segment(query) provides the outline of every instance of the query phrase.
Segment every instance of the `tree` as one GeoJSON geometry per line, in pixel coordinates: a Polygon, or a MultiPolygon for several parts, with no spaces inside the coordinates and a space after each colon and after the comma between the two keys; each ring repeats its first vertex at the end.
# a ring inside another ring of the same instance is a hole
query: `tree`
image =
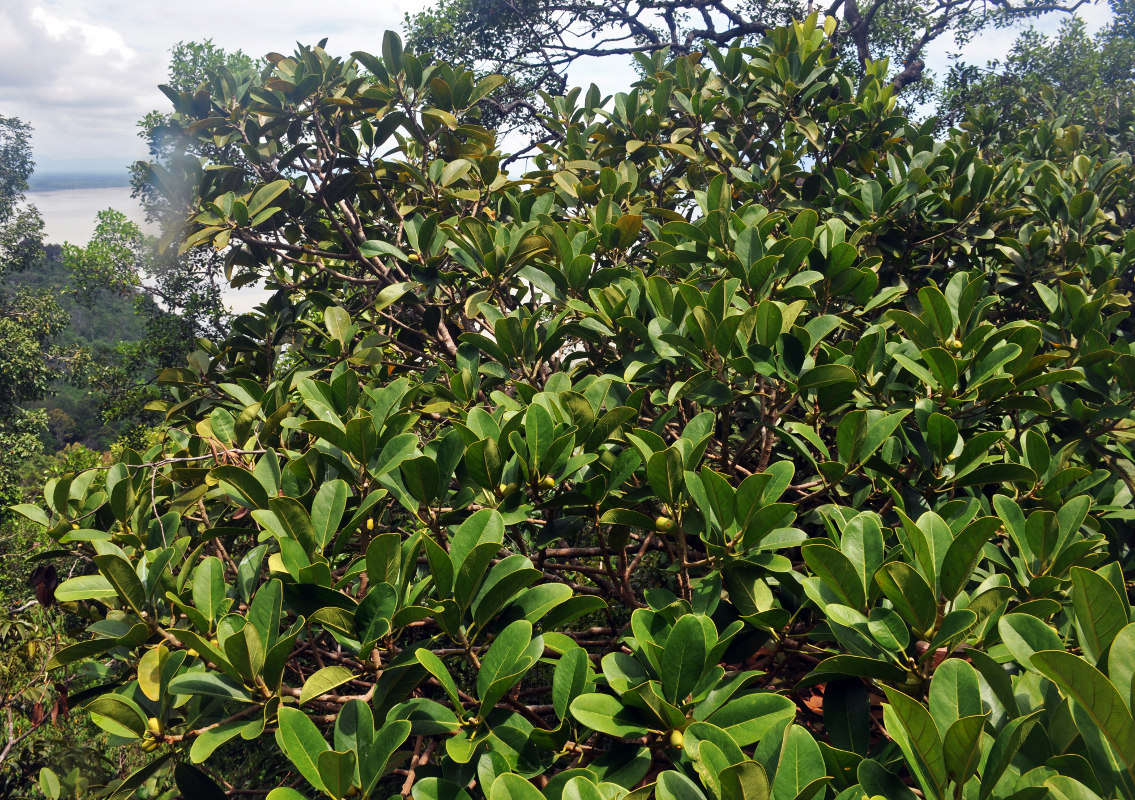
{"type": "Polygon", "coordinates": [[[60,365],[50,349],[51,340],[67,322],[58,304],[49,294],[17,290],[6,284],[5,278],[33,267],[43,256],[42,234],[43,222],[34,206],[21,206],[34,165],[31,157],[30,126],[16,118],[0,116],[0,350],[5,354],[0,366],[0,503],[16,502],[16,477],[20,464],[39,450],[39,435],[47,421],[43,415],[25,410],[25,405],[44,396],[49,382],[60,365]]]}
{"type": "MultiPolygon", "coordinates": [[[[188,143],[179,137],[177,129],[170,126],[170,114],[157,110],[153,110],[138,121],[138,135],[146,141],[150,157],[149,161],[137,162],[132,168],[134,196],[141,201],[149,219],[158,221],[164,212],[172,211],[176,215],[184,210],[182,204],[191,201],[191,192],[174,188],[169,180],[163,182],[154,179],[152,173],[154,166],[162,170],[163,176],[176,168],[173,159],[180,159],[193,152],[188,143]]],[[[210,38],[202,42],[178,42],[171,50],[168,72],[168,90],[172,92],[198,92],[210,76],[221,70],[236,72],[258,69],[263,65],[239,50],[230,53],[215,45],[210,38]]],[[[214,159],[224,152],[213,143],[204,145],[204,152],[214,159]]]]}
{"type": "Polygon", "coordinates": [[[153,415],[145,412],[146,403],[162,396],[155,380],[160,370],[182,364],[198,338],[222,335],[225,321],[214,260],[206,253],[195,253],[182,257],[159,254],[154,240],[143,235],[140,227],[114,208],[98,212],[96,228],[86,246],[64,244],[61,256],[70,273],[75,296],[88,307],[103,300],[108,292],[130,300],[134,311],[145,323],[145,334],[136,341],[118,341],[112,351],[94,354],[85,379],[98,390],[101,409],[108,420],[124,421],[139,429],[153,422],[153,415]]]}
{"type": "Polygon", "coordinates": [[[59,671],[93,658],[105,680],[83,695],[84,707],[116,744],[158,754],[122,785],[129,788],[169,767],[186,797],[221,792],[210,773],[228,752],[275,752],[279,766],[256,784],[227,769],[222,778],[280,799],[318,796],[711,798],[922,797],[1131,797],[1135,791],[1130,519],[1135,365],[1128,314],[1135,236],[1122,223],[1131,163],[1102,158],[1055,119],[1036,132],[1066,143],[1064,158],[1033,157],[1027,145],[986,152],[961,128],[940,139],[896,110],[896,87],[881,63],[856,80],[845,73],[815,15],[749,45],[680,56],[640,55],[643,79],[604,110],[596,90],[551,99],[544,123],[557,133],[523,174],[507,171],[495,132],[468,121],[500,81],[425,60],[388,34],[381,55],[336,59],[317,46],[276,58],[263,78],[211,81],[213,94],[178,93],[171,123],[199,141],[242,141],[246,161],[198,172],[199,197],[182,246],[223,250],[233,281],[264,280],[275,295],[162,379],[172,393],[163,441],[143,453],[124,450],[108,469],[69,473],[45,486],[45,505],[17,509],[91,564],[54,595],[94,618],[88,639],[54,655],[59,671]]]}
{"type": "Polygon", "coordinates": [[[1012,142],[1023,129],[1041,125],[1046,120],[1062,117],[1082,128],[1081,135],[1116,155],[1135,155],[1132,108],[1135,101],[1135,4],[1129,0],[1110,0],[1112,20],[1094,39],[1087,35],[1085,23],[1076,16],[1065,21],[1055,36],[1048,36],[1031,29],[1019,37],[1004,63],[995,61],[984,67],[961,63],[954,66],[947,78],[940,111],[944,127],[959,123],[978,109],[985,109],[977,114],[985,144],[993,144],[997,137],[1012,142]]]}
{"type": "MultiPolygon", "coordinates": [[[[145,342],[139,344],[138,353],[163,353],[162,365],[171,358],[180,362],[198,337],[219,337],[225,333],[228,320],[218,281],[222,259],[216,251],[198,250],[184,256],[175,253],[180,242],[178,220],[183,217],[193,199],[193,188],[186,178],[195,174],[197,157],[224,163],[240,158],[238,147],[185,141],[176,126],[170,126],[170,115],[154,109],[138,122],[139,135],[147,141],[150,160],[132,165],[133,196],[140,201],[150,222],[159,222],[167,234],[162,241],[142,244],[140,230],[130,234],[146,253],[139,252],[133,274],[147,274],[146,292],[160,299],[160,306],[151,303],[144,308],[150,332],[145,342]]],[[[207,39],[203,42],[180,42],[172,48],[168,72],[168,92],[204,92],[209,77],[220,72],[256,72],[262,64],[238,50],[230,54],[207,39]]]]}
{"type": "MultiPolygon", "coordinates": [[[[596,3],[591,0],[509,0],[500,3],[481,0],[442,0],[426,10],[405,16],[408,41],[420,52],[429,52],[450,63],[508,75],[508,89],[494,102],[486,103],[483,112],[517,121],[531,129],[537,126],[538,91],[558,95],[565,89],[569,67],[581,58],[609,56],[626,58],[635,53],[668,52],[678,56],[701,50],[707,45],[725,47],[737,40],[757,42],[775,27],[810,14],[815,4],[798,0],[630,0],[596,3]]],[[[927,100],[932,87],[922,59],[929,44],[946,35],[963,45],[990,27],[1000,27],[1055,11],[1073,12],[1087,1],[1053,2],[1046,0],[900,0],[835,0],[822,6],[826,14],[839,19],[837,28],[830,34],[847,71],[862,74],[869,62],[888,59],[897,67],[891,77],[896,90],[908,90],[905,99],[912,107],[927,100]]]]}

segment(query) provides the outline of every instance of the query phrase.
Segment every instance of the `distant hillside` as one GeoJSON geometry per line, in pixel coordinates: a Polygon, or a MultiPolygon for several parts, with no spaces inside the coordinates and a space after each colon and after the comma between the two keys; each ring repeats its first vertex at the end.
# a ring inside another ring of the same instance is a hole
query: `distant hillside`
{"type": "Polygon", "coordinates": [[[79,189],[108,188],[126,187],[130,185],[128,173],[124,170],[110,172],[86,173],[51,172],[35,172],[29,180],[30,191],[34,192],[79,189]]]}

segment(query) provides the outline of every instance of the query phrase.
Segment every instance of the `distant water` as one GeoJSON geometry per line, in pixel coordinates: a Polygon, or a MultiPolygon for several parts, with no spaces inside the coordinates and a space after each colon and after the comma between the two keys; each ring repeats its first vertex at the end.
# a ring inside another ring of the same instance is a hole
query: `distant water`
{"type": "Polygon", "coordinates": [[[127,186],[114,187],[65,189],[46,191],[34,191],[26,193],[27,201],[37,207],[45,222],[45,241],[52,243],[62,243],[68,241],[74,244],[86,244],[94,231],[97,212],[109,208],[114,208],[139,224],[144,224],[144,215],[137,201],[131,198],[131,188],[127,186]]]}
{"type": "MultiPolygon", "coordinates": [[[[86,245],[94,231],[97,212],[113,207],[143,227],[148,233],[157,234],[156,230],[145,224],[143,212],[137,201],[131,197],[131,188],[127,186],[114,187],[81,188],[26,192],[27,201],[37,207],[45,223],[45,242],[60,244],[66,241],[79,245],[86,245]]],[[[233,312],[244,312],[268,298],[271,293],[256,285],[224,292],[225,305],[233,312]]]]}

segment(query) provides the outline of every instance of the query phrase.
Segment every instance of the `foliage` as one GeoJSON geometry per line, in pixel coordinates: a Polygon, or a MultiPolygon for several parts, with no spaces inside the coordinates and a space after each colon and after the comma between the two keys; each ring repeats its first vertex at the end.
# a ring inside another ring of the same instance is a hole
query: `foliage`
{"type": "Polygon", "coordinates": [[[984,68],[962,63],[954,66],[947,78],[941,106],[941,122],[954,125],[973,115],[987,137],[1012,141],[1020,131],[1061,116],[1083,127],[1083,136],[1117,154],[1134,152],[1132,107],[1135,102],[1135,4],[1130,0],[1109,0],[1113,19],[1093,38],[1088,36],[1084,21],[1074,16],[1065,21],[1054,37],[1032,30],[1026,31],[1017,40],[1004,63],[994,61],[984,68]]]}
{"type": "Polygon", "coordinates": [[[87,381],[97,390],[104,415],[108,420],[126,422],[138,427],[155,421],[142,411],[147,402],[161,396],[154,383],[158,370],[183,363],[198,337],[218,334],[224,327],[219,288],[212,278],[202,280],[197,268],[209,260],[195,255],[180,259],[155,255],[155,243],[143,235],[141,229],[120,212],[110,208],[98,213],[96,227],[86,246],[64,244],[61,255],[70,275],[72,291],[82,305],[91,310],[109,294],[130,300],[130,312],[143,322],[141,334],[132,338],[122,335],[115,338],[114,347],[99,352],[88,370],[87,381]]]}
{"type": "Polygon", "coordinates": [[[26,402],[42,397],[54,372],[49,344],[53,336],[65,323],[57,303],[48,294],[14,289],[5,280],[9,275],[27,270],[42,257],[42,220],[33,206],[21,206],[33,166],[30,141],[30,126],[15,118],[0,116],[0,348],[6,356],[0,366],[0,502],[11,503],[18,499],[15,493],[16,474],[22,461],[39,450],[38,436],[44,425],[43,415],[25,409],[26,402]]]}
{"type": "Polygon", "coordinates": [[[470,111],[501,83],[416,57],[388,34],[381,55],[336,59],[317,47],[271,58],[270,72],[217,70],[203,91],[176,93],[171,123],[202,146],[239,147],[241,160],[188,164],[199,197],[182,247],[224,250],[232,283],[266,280],[274,296],[161,379],[172,394],[161,444],[46,483],[43,504],[17,508],[90,568],[60,584],[54,595],[89,616],[88,637],[52,657],[59,676],[95,665],[105,680],[76,700],[115,746],[156,755],[111,792],[120,797],[169,768],[185,797],[221,796],[212,755],[225,742],[277,749],[289,767],[273,773],[271,800],[306,797],[739,799],[962,797],[1133,797],[1135,624],[1130,603],[1135,365],[1126,292],[1135,249],[1127,198],[1133,165],[1053,119],[990,152],[962,128],[939,140],[901,114],[883,62],[849,79],[814,15],[755,44],[686,56],[640,56],[643,80],[605,105],[597,90],[550,99],[545,125],[557,133],[523,175],[506,172],[494,132],[470,123],[470,111]]]}
{"type": "MultiPolygon", "coordinates": [[[[410,45],[417,51],[431,53],[444,61],[488,74],[497,72],[507,76],[506,85],[477,110],[492,124],[504,119],[544,135],[538,121],[539,93],[562,94],[568,84],[568,71],[578,60],[596,57],[626,58],[629,54],[667,51],[678,56],[703,50],[708,44],[724,48],[740,40],[755,44],[775,27],[811,13],[814,3],[801,0],[646,0],[612,3],[589,0],[511,0],[502,3],[479,0],[440,0],[426,9],[406,16],[405,27],[410,45]]],[[[1040,0],[1001,0],[991,3],[968,0],[833,0],[825,12],[839,21],[829,35],[846,71],[862,75],[870,62],[889,58],[898,68],[891,77],[896,89],[905,90],[904,101],[914,107],[929,99],[934,82],[923,61],[928,46],[943,36],[962,46],[984,31],[1058,11],[1072,12],[1083,3],[1040,0]]]]}

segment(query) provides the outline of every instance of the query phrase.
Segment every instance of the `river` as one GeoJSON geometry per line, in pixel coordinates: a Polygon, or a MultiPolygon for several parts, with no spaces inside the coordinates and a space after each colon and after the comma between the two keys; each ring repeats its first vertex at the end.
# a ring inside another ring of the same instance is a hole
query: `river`
{"type": "Polygon", "coordinates": [[[128,218],[140,224],[144,223],[144,215],[137,201],[131,198],[131,188],[127,186],[115,187],[68,189],[45,191],[34,191],[26,193],[26,200],[37,207],[45,222],[45,241],[53,243],[70,242],[74,244],[86,244],[95,229],[97,212],[111,207],[125,214],[128,218]]]}

